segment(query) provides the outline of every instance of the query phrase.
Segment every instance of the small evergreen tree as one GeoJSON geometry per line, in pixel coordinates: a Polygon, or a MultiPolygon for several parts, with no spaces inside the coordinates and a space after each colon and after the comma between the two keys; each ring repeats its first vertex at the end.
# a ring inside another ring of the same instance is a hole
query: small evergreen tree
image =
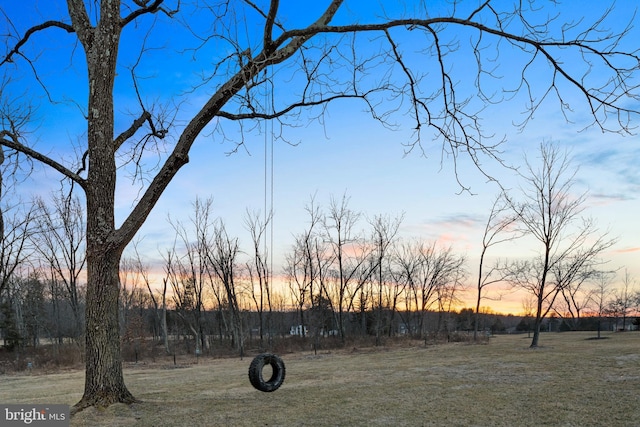
{"type": "Polygon", "coordinates": [[[12,308],[12,304],[7,299],[0,304],[0,313],[2,314],[2,318],[0,321],[0,327],[4,340],[4,347],[9,351],[13,351],[20,345],[21,337],[16,322],[14,312],[12,308]]]}

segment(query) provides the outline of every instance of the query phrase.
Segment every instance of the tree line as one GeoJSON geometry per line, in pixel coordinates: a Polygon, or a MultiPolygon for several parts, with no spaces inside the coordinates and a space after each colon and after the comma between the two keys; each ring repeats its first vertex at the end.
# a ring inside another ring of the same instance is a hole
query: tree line
{"type": "MultiPolygon", "coordinates": [[[[251,244],[241,248],[240,238],[229,234],[223,218],[215,217],[213,199],[195,199],[188,220],[168,220],[173,236],[173,245],[159,250],[162,262],[153,264],[139,253],[137,242],[120,262],[120,332],[123,342],[133,342],[143,337],[153,337],[170,353],[170,337],[189,337],[188,347],[198,355],[218,344],[231,347],[242,356],[248,340],[264,349],[273,345],[272,339],[294,333],[318,345],[323,337],[333,337],[343,343],[351,336],[370,336],[379,345],[385,337],[404,335],[420,340],[458,330],[473,330],[475,336],[491,328],[490,310],[481,304],[490,285],[501,283],[527,292],[522,307],[536,341],[544,319],[556,315],[568,329],[579,329],[585,317],[618,317],[624,330],[639,312],[640,296],[633,277],[625,271],[621,289],[612,287],[617,272],[606,269],[600,255],[616,241],[597,231],[592,220],[581,218],[586,198],[571,189],[576,175],[569,167],[568,154],[553,144],[541,144],[538,170],[530,164],[522,197],[501,192],[488,215],[478,264],[477,307],[458,311],[472,280],[467,256],[441,242],[398,236],[403,216],[376,215],[371,218],[350,208],[348,196],[331,197],[327,206],[320,206],[313,196],[305,207],[308,227],[295,235],[281,270],[274,272],[266,238],[271,216],[246,210],[243,223],[251,244]],[[541,245],[538,256],[527,259],[496,259],[492,265],[485,265],[485,256],[498,244],[527,237],[527,230],[541,245]],[[549,199],[526,198],[532,194],[546,194],[549,199]],[[544,183],[555,183],[545,190],[544,183]]],[[[29,203],[3,209],[2,270],[4,274],[0,290],[0,330],[6,348],[38,344],[43,337],[54,343],[69,341],[82,345],[85,291],[85,217],[80,199],[62,189],[49,200],[36,199],[29,203]]]]}

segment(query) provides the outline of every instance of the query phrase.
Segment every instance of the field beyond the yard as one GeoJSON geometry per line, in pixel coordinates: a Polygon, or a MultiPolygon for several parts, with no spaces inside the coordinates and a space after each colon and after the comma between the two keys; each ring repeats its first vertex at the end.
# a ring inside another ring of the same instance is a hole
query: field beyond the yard
{"type": "MultiPolygon", "coordinates": [[[[200,359],[198,364],[166,365],[125,364],[125,379],[130,391],[143,402],[129,406],[118,404],[105,409],[90,408],[74,415],[71,426],[454,426],[640,426],[640,332],[604,333],[603,339],[595,340],[595,332],[542,333],[538,350],[529,349],[530,339],[525,335],[496,336],[487,345],[457,343],[406,348],[352,348],[315,354],[308,352],[281,355],[286,365],[286,378],[281,388],[271,393],[258,392],[249,383],[247,372],[252,356],[241,359],[200,359]]],[[[0,404],[17,403],[75,404],[81,397],[84,379],[82,370],[56,374],[0,375],[0,404]]]]}

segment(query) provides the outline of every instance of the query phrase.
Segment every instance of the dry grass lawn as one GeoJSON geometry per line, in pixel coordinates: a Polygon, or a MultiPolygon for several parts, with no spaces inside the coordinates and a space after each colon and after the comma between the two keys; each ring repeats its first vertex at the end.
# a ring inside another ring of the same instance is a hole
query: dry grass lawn
{"type": "MultiPolygon", "coordinates": [[[[114,405],[104,410],[88,409],[72,418],[71,426],[450,426],[640,426],[640,333],[605,334],[603,340],[590,340],[594,333],[542,334],[540,349],[530,350],[527,336],[497,336],[486,345],[452,344],[425,347],[382,349],[350,349],[314,355],[310,353],[283,355],[287,371],[286,380],[280,389],[272,393],[263,393],[251,388],[246,374],[251,358],[215,360],[200,359],[200,363],[182,367],[128,365],[125,369],[126,382],[132,393],[144,402],[130,406],[114,405]]],[[[80,399],[83,385],[83,373],[79,371],[61,374],[0,375],[0,403],[38,403],[73,404],[80,399]]]]}

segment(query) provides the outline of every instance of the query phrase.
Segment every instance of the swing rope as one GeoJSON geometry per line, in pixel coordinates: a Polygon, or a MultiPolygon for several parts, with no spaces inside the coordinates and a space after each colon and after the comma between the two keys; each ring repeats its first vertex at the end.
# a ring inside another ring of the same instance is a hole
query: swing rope
{"type": "MultiPolygon", "coordinates": [[[[265,121],[264,142],[264,216],[265,226],[268,226],[268,236],[265,232],[264,247],[264,251],[269,257],[269,267],[266,275],[267,287],[271,282],[273,275],[274,217],[274,127],[272,121],[265,121]]],[[[265,90],[265,110],[273,110],[274,95],[273,92],[273,70],[270,70],[270,78],[266,79],[265,90]]],[[[265,77],[268,71],[265,69],[265,77]]]]}

